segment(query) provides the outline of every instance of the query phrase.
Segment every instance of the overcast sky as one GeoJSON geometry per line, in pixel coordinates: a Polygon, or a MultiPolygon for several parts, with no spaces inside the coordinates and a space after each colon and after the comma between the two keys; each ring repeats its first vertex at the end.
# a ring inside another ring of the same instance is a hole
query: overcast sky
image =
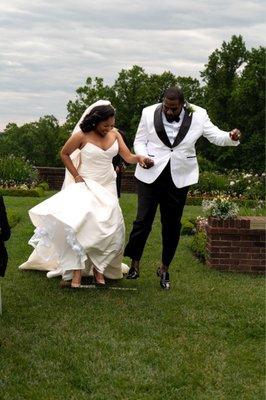
{"type": "Polygon", "coordinates": [[[149,73],[161,73],[169,70],[175,75],[199,77],[199,73],[207,62],[209,55],[225,41],[229,41],[233,34],[241,34],[248,48],[265,45],[265,0],[197,0],[27,0],[0,0],[0,55],[1,59],[0,102],[0,131],[10,122],[20,124],[37,120],[43,115],[52,114],[61,122],[65,120],[67,113],[66,105],[70,99],[74,99],[76,89],[84,84],[87,77],[101,76],[106,84],[113,84],[122,68],[129,69],[135,64],[141,66],[149,73]]]}

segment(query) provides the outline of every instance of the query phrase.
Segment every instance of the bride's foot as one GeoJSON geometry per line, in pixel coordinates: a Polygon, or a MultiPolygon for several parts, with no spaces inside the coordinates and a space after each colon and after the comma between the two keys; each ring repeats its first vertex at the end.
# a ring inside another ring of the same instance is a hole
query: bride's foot
{"type": "Polygon", "coordinates": [[[105,279],[103,274],[96,270],[96,268],[93,268],[93,273],[96,285],[103,286],[105,285],[105,279]]]}
{"type": "Polygon", "coordinates": [[[74,288],[79,288],[81,284],[81,270],[74,270],[73,273],[73,277],[71,283],[71,287],[74,288]]]}

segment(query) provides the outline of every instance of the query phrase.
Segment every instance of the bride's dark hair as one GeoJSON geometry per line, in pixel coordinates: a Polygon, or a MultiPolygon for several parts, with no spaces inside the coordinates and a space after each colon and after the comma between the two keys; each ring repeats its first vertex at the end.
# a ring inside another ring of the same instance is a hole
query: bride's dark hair
{"type": "Polygon", "coordinates": [[[115,116],[115,111],[113,107],[110,105],[103,105],[101,106],[97,106],[92,109],[84,118],[83,120],[79,126],[83,133],[87,133],[96,128],[97,125],[101,122],[106,120],[111,117],[115,116]]]}

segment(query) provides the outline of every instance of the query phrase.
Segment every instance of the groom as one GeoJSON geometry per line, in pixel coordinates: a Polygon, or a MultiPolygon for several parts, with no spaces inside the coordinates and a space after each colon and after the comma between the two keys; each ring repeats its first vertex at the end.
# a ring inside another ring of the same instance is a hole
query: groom
{"type": "Polygon", "coordinates": [[[162,104],[157,104],[144,108],[134,142],[135,153],[152,158],[154,165],[143,168],[138,164],[135,174],[138,190],[138,210],[128,242],[125,248],[124,255],[130,257],[132,261],[127,279],[137,279],[139,275],[139,266],[143,251],[152,226],[158,205],[160,209],[162,230],[162,254],[161,265],[156,272],[160,280],[160,284],[163,289],[170,289],[170,282],[168,269],[173,258],[179,241],[181,226],[181,219],[188,191],[189,186],[198,182],[199,172],[195,146],[198,139],[203,136],[213,143],[220,146],[235,146],[239,145],[240,132],[237,128],[229,132],[222,131],[212,124],[205,109],[185,102],[182,90],[178,87],[170,87],[165,92],[162,104]]]}

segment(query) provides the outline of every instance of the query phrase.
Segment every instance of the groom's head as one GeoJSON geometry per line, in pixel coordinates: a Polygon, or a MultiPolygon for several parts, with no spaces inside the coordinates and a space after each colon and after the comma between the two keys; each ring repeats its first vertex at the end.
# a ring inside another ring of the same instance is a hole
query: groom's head
{"type": "Polygon", "coordinates": [[[168,122],[171,122],[179,120],[179,115],[183,107],[184,103],[184,95],[182,89],[179,87],[170,87],[164,92],[163,103],[163,111],[168,122]]]}

